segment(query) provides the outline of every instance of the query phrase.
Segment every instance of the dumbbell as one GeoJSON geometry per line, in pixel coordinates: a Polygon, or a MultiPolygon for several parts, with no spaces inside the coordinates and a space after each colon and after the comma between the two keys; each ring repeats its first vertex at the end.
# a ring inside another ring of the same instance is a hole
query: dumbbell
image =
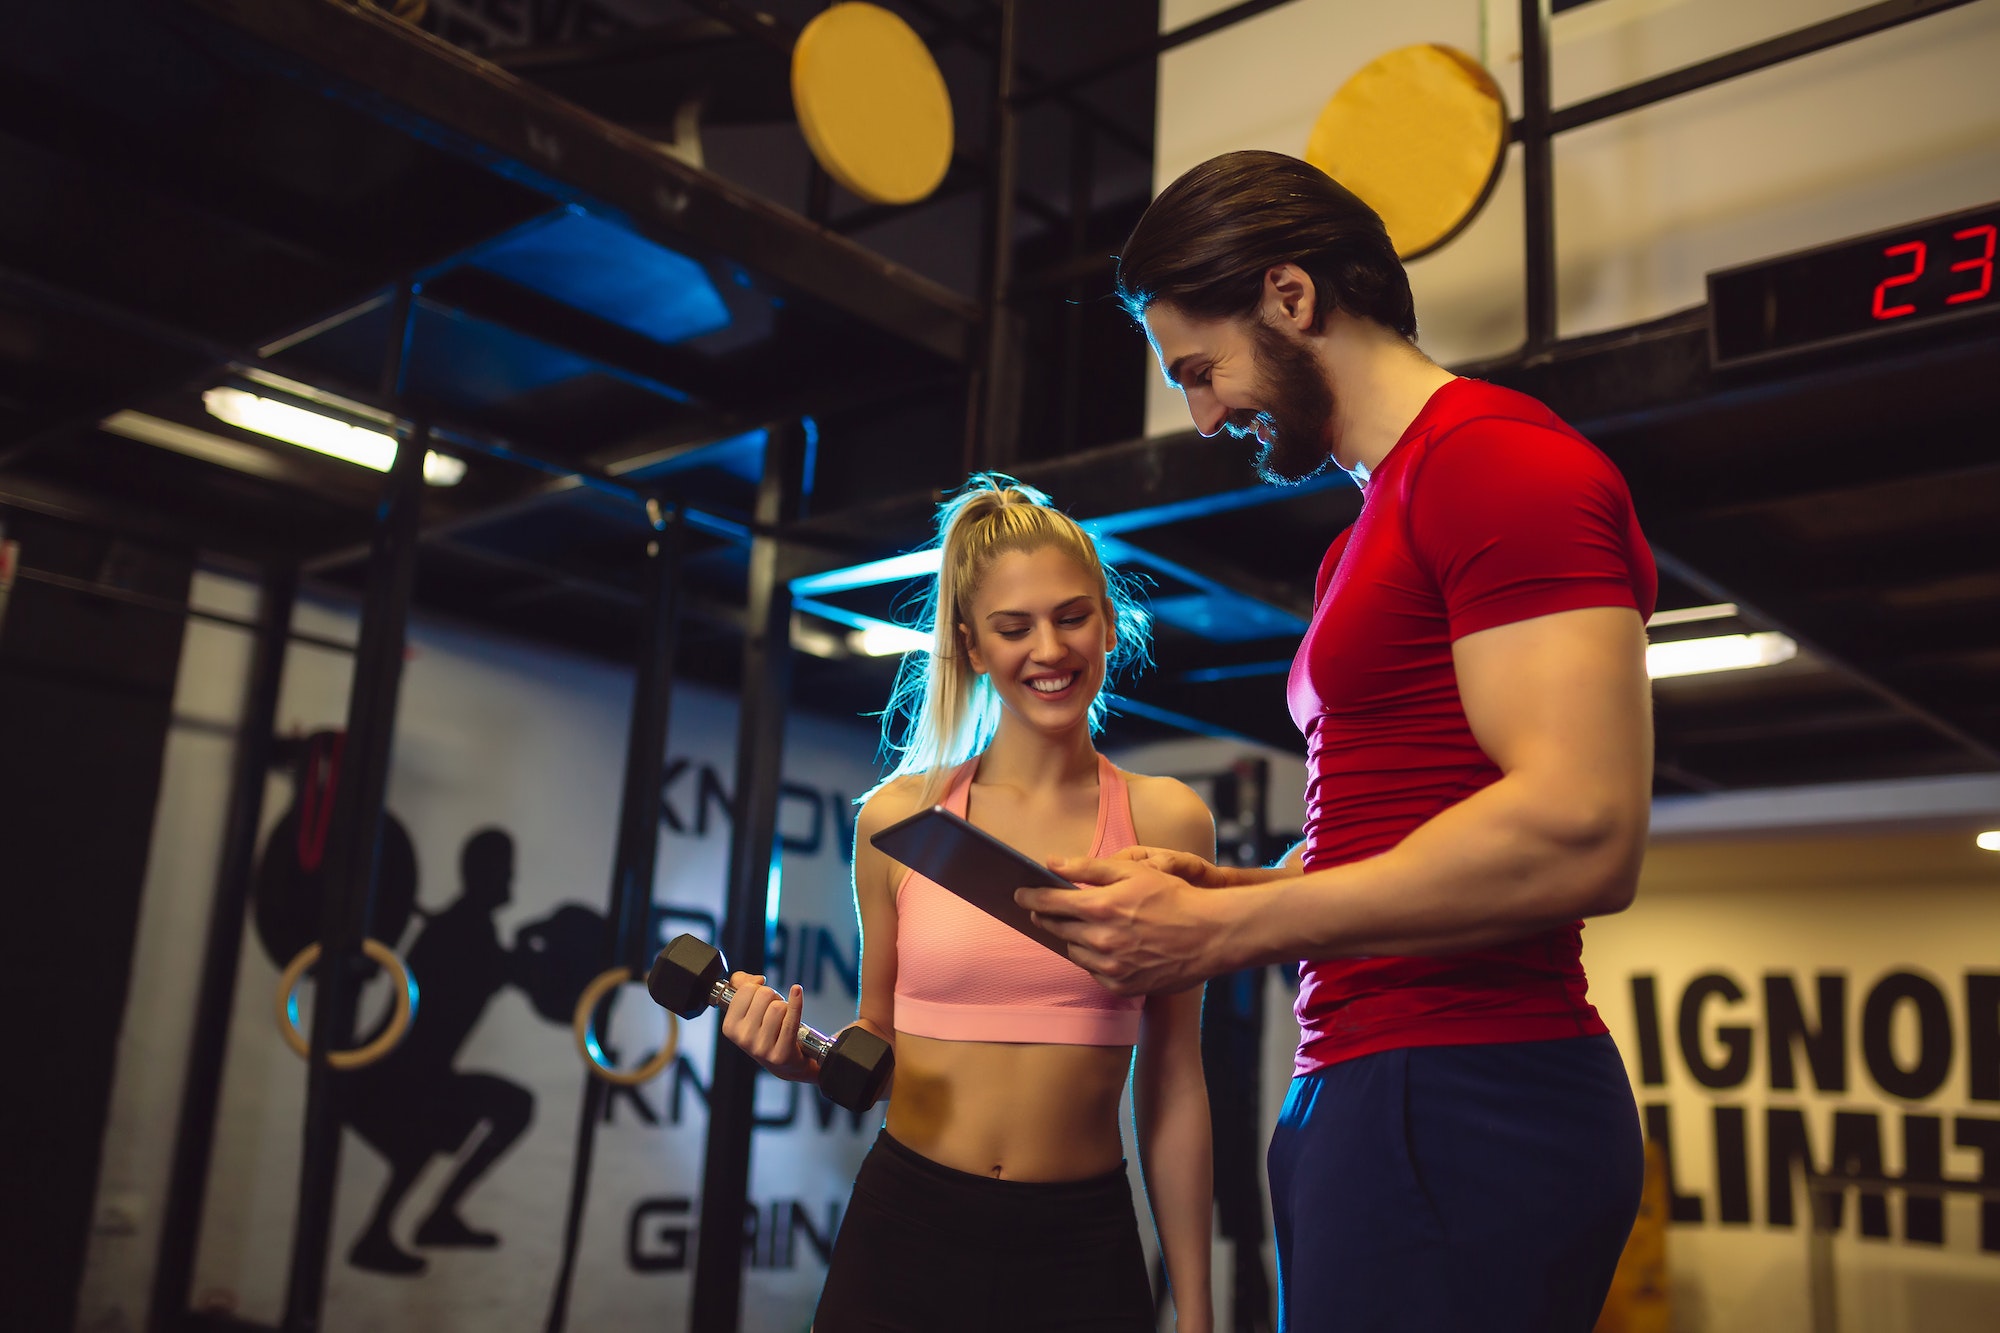
{"type": "MultiPolygon", "coordinates": [[[[798,1032],[799,1045],[819,1063],[818,1087],[830,1102],[858,1112],[875,1104],[894,1069],[894,1053],[889,1043],[861,1026],[850,1026],[831,1039],[803,1023],[798,1032]]],[[[696,1018],[708,1007],[726,1008],[737,994],[728,981],[729,972],[720,952],[694,935],[682,934],[673,939],[654,961],[647,980],[648,992],[659,1005],[685,1019],[696,1018]]]]}

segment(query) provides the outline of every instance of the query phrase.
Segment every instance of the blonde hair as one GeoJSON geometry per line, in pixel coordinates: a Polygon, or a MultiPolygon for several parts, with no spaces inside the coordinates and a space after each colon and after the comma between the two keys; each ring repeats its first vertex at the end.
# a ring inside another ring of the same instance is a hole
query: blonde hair
{"type": "Polygon", "coordinates": [[[993,559],[1008,551],[1032,552],[1051,546],[1068,553],[1095,581],[1116,640],[1107,657],[1106,684],[1089,706],[1091,733],[1098,731],[1110,706],[1109,682],[1115,671],[1148,661],[1149,615],[1137,602],[1131,582],[1103,563],[1093,538],[1038,490],[999,473],[979,473],[939,506],[936,543],[941,564],[923,599],[916,626],[931,637],[931,651],[905,654],[883,720],[883,749],[897,758],[884,784],[909,775],[922,777],[920,804],[929,805],[941,799],[953,770],[987,747],[997,729],[1001,706],[988,678],[973,671],[960,629],[966,609],[993,559]]]}

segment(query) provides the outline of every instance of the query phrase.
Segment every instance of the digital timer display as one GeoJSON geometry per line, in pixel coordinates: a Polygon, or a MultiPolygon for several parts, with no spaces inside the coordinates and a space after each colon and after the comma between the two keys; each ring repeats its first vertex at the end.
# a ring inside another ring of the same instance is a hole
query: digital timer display
{"type": "Polygon", "coordinates": [[[2000,309],[2000,291],[1995,285],[1996,236],[2000,236],[2000,203],[1864,237],[1708,275],[1711,353],[1714,365],[1737,364],[2000,309]]]}

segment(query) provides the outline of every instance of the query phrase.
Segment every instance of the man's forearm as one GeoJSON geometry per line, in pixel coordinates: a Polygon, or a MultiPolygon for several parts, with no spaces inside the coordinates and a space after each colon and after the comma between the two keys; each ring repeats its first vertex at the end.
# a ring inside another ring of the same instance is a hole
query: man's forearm
{"type": "Polygon", "coordinates": [[[1221,947],[1231,967],[1339,956],[1444,954],[1508,942],[1584,915],[1620,910],[1630,899],[1647,826],[1645,802],[1570,801],[1567,812],[1526,783],[1504,778],[1429,820],[1389,853],[1332,869],[1249,885],[1217,905],[1224,914],[1221,947]]]}
{"type": "Polygon", "coordinates": [[[1294,878],[1303,873],[1300,866],[1290,861],[1285,861],[1269,867],[1247,866],[1218,867],[1224,873],[1226,887],[1233,888],[1255,887],[1294,878]]]}

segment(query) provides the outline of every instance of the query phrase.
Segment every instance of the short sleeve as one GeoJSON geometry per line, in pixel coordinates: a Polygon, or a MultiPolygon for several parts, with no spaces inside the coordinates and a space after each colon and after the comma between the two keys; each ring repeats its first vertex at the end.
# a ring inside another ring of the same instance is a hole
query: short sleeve
{"type": "Polygon", "coordinates": [[[1465,423],[1431,444],[1411,478],[1405,503],[1414,555],[1433,576],[1443,599],[1452,640],[1483,630],[1557,612],[1601,606],[1624,606],[1649,614],[1653,583],[1650,554],[1640,537],[1628,490],[1612,463],[1582,438],[1537,424],[1489,417],[1465,423]]]}

